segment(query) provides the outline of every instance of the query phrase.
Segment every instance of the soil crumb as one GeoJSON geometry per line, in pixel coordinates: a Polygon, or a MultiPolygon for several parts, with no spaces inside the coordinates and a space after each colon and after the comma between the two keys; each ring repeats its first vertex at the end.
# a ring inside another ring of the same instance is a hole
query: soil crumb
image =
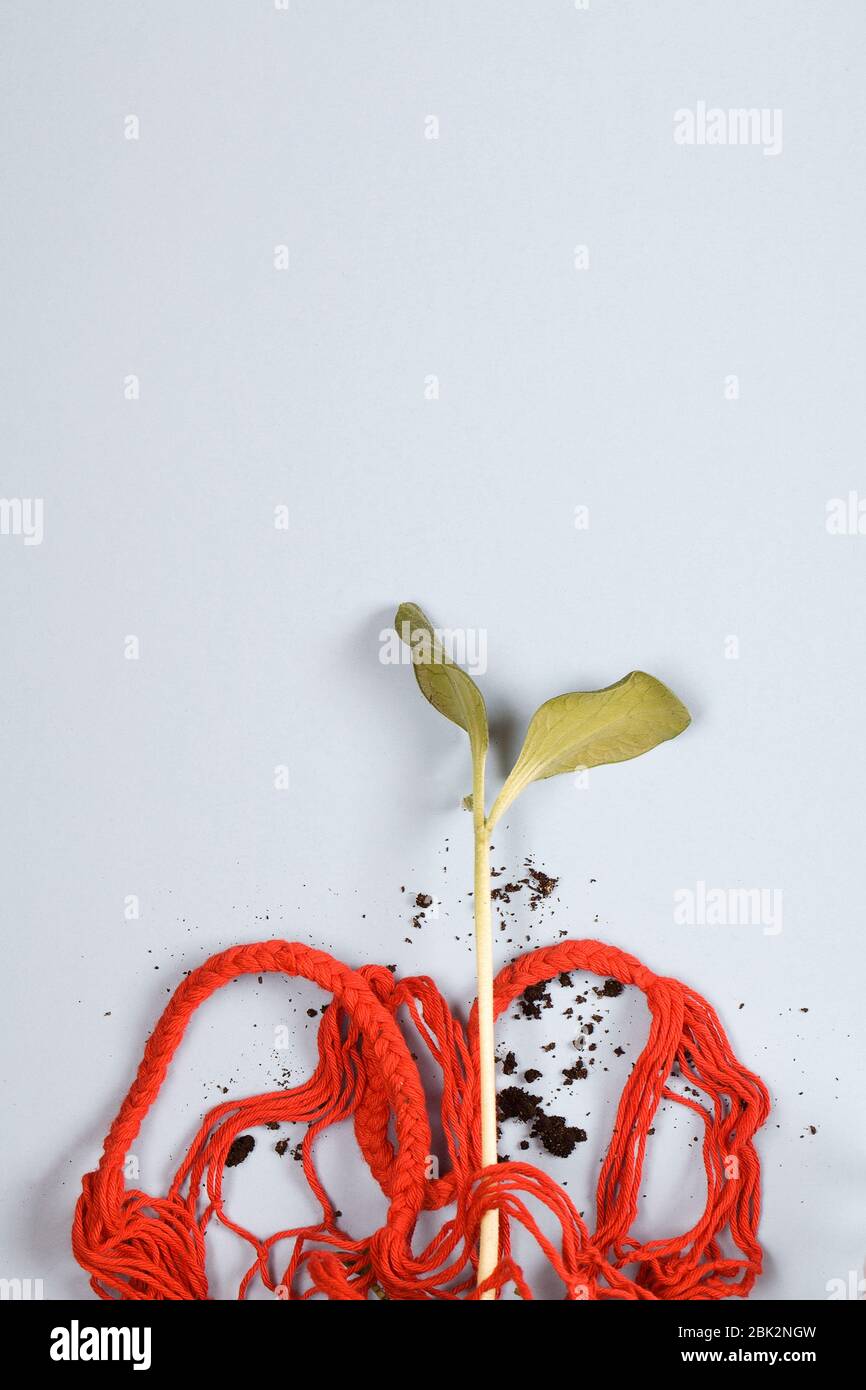
{"type": "Polygon", "coordinates": [[[585,1130],[567,1125],[564,1116],[548,1115],[538,1112],[531,1132],[532,1136],[538,1138],[548,1152],[557,1157],[568,1157],[573,1151],[577,1143],[585,1142],[587,1137],[585,1130]]]}
{"type": "Polygon", "coordinates": [[[530,905],[533,910],[545,899],[551,896],[558,884],[559,880],[534,867],[527,861],[527,872],[530,881],[529,885],[531,890],[530,905]]]}
{"type": "Polygon", "coordinates": [[[546,988],[546,982],[542,981],[534,985],[528,986],[524,992],[519,996],[518,1003],[524,1018],[541,1019],[541,1008],[552,1008],[552,1001],[549,993],[546,988]]]}
{"type": "Polygon", "coordinates": [[[587,1070],[579,1061],[572,1066],[562,1071],[566,1085],[572,1085],[574,1081],[586,1079],[588,1075],[587,1070]]]}
{"type": "Polygon", "coordinates": [[[509,1086],[498,1093],[497,1102],[497,1114],[500,1121],[515,1119],[527,1122],[536,1118],[541,1101],[541,1097],[529,1093],[519,1086],[509,1086]]]}
{"type": "Polygon", "coordinates": [[[594,992],[597,997],[603,997],[614,998],[619,996],[623,992],[624,986],[620,981],[610,978],[605,980],[604,985],[600,988],[594,986],[594,992]]]}
{"type": "Polygon", "coordinates": [[[226,1168],[237,1166],[246,1160],[255,1147],[255,1138],[251,1135],[245,1134],[237,1137],[233,1142],[229,1150],[225,1163],[226,1168]]]}

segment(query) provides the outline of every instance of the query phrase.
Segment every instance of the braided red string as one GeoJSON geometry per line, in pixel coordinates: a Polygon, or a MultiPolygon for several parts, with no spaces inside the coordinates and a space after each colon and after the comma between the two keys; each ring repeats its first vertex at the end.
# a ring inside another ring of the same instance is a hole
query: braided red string
{"type": "Polygon", "coordinates": [[[513,1223],[528,1231],[564,1285],[565,1299],[713,1299],[747,1295],[762,1267],[757,1232],[760,1209],[760,1167],[752,1139],[769,1114],[769,1098],[762,1081],[738,1062],[712,1006],[678,981],[654,975],[632,956],[594,940],[574,940],[526,953],[504,968],[494,983],[497,1016],[529,986],[571,970],[584,970],[636,986],[645,993],[651,1016],[650,1036],[623,1089],[612,1137],[597,1185],[595,1234],[591,1234],[566,1191],[531,1163],[502,1162],[495,1168],[479,1168],[477,1034],[475,1008],[466,1035],[430,978],[397,979],[384,967],[368,966],[356,972],[313,947],[277,941],[237,946],[212,957],[178,987],[147,1043],[138,1073],[107,1136],[98,1169],[84,1177],[72,1232],[73,1252],[102,1299],[206,1299],[205,1233],[212,1217],[249,1243],[256,1255],[239,1288],[242,1298],[255,1278],[281,1297],[362,1300],[374,1295],[401,1300],[476,1299],[475,1253],[482,1214],[495,1205],[501,1212],[500,1262],[483,1288],[511,1286],[526,1300],[534,1294],[510,1250],[513,1223]],[[208,1113],[164,1198],[125,1188],[123,1161],[156,1097],[193,1010],[222,985],[244,974],[270,971],[307,978],[333,995],[334,1003],[320,1018],[317,1068],[303,1085],[220,1104],[208,1113]],[[304,1121],[309,1126],[302,1146],[303,1173],[322,1210],[321,1222],[259,1238],[230,1219],[222,1199],[222,1173],[230,1147],[240,1132],[271,1121],[304,1121]],[[669,1239],[641,1242],[632,1237],[648,1133],[662,1098],[686,1106],[702,1120],[707,1197],[704,1212],[692,1228],[669,1239]],[[316,1136],[332,1124],[350,1118],[369,1169],[390,1201],[384,1226],[362,1239],[351,1239],[342,1228],[312,1159],[316,1136]],[[442,1073],[441,1121],[450,1167],[440,1178],[427,1178],[430,1130],[424,1090],[397,1019],[404,1009],[442,1073]],[[420,1211],[451,1209],[423,1250],[414,1251],[413,1236],[420,1211]],[[707,1096],[708,1106],[667,1088],[675,1062],[689,1086],[707,1096]],[[291,1258],[278,1279],[271,1268],[275,1244],[291,1239],[291,1258]],[[545,1233],[544,1208],[559,1228],[556,1242],[545,1233]]]}

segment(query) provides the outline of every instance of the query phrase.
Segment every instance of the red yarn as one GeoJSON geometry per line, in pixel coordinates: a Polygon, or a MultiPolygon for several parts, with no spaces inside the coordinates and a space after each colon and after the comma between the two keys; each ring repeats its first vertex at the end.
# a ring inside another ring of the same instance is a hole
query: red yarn
{"type": "Polygon", "coordinates": [[[480,1169],[476,1009],[470,1017],[468,1038],[429,977],[398,980],[385,967],[367,966],[357,973],[320,950],[280,941],[233,947],[209,959],[179,986],[148,1041],[138,1073],[108,1135],[97,1171],[85,1175],[72,1230],[73,1251],[100,1298],[206,1300],[205,1232],[213,1216],[251,1245],[256,1256],[240,1285],[241,1298],[256,1277],[281,1297],[363,1300],[372,1295],[399,1300],[474,1299],[476,1247],[482,1214],[495,1205],[501,1212],[500,1261],[484,1288],[514,1285],[522,1298],[534,1297],[510,1249],[513,1222],[528,1230],[563,1283],[566,1299],[712,1299],[747,1295],[762,1267],[757,1232],[760,1208],[760,1169],[752,1138],[770,1111],[764,1084],[737,1061],[715,1012],[699,995],[673,979],[656,976],[632,956],[593,940],[575,940],[529,952],[507,965],[494,982],[496,1015],[528,987],[569,970],[586,970],[642,989],[652,1016],[649,1038],[625,1085],[596,1194],[596,1230],[592,1236],[565,1190],[532,1164],[507,1161],[480,1169]],[[220,1104],[208,1113],[165,1198],[125,1188],[123,1162],[161,1085],[193,1010],[222,985],[244,974],[268,971],[305,977],[333,995],[334,1003],[320,1018],[317,1068],[303,1085],[220,1104]],[[309,1124],[302,1146],[303,1173],[322,1210],[321,1222],[260,1238],[231,1220],[222,1201],[222,1173],[231,1143],[253,1125],[292,1120],[309,1124]],[[662,1098],[686,1106],[704,1122],[705,1212],[692,1228],[669,1239],[640,1242],[628,1234],[635,1220],[648,1132],[662,1098]],[[362,1154],[390,1203],[384,1226],[361,1240],[343,1231],[313,1163],[314,1139],[328,1126],[351,1117],[362,1154]],[[431,1140],[424,1090],[396,1017],[404,1008],[442,1073],[441,1121],[450,1165],[443,1177],[426,1177],[431,1140]],[[412,1241],[419,1212],[453,1207],[425,1248],[415,1253],[412,1241]],[[707,1097],[709,1106],[667,1089],[674,1063],[690,1086],[707,1097]],[[291,1259],[278,1280],[271,1269],[271,1249],[287,1238],[293,1240],[291,1259]],[[538,1222],[545,1207],[560,1229],[554,1242],[538,1222]]]}

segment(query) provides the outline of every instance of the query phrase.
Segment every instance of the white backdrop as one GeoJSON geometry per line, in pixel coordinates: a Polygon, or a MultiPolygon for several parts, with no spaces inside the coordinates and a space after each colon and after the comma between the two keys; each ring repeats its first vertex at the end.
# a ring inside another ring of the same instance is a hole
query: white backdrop
{"type": "MultiPolygon", "coordinates": [[[[855,0],[688,3],[348,3],[203,0],[32,6],[20,0],[3,10],[3,450],[2,523],[4,795],[3,1220],[0,1275],[43,1279],[46,1298],[90,1295],[68,1246],[74,1200],[170,988],[213,949],[277,934],[433,975],[462,1012],[472,999],[468,761],[462,735],[422,703],[409,671],[379,662],[379,637],[400,599],[417,599],[439,624],[483,632],[489,657],[482,683],[498,738],[490,776],[505,773],[533,708],[555,692],[605,685],[638,666],[668,682],[693,710],[693,728],[642,760],[531,788],[498,834],[496,859],[515,875],[528,855],[561,882],[545,915],[516,904],[515,942],[597,934],[695,986],[717,1005],[740,1057],[771,1086],[775,1110],[763,1135],[765,1271],[756,1298],[821,1299],[862,1274],[866,1243],[863,1089],[862,600],[866,545],[856,520],[864,473],[864,8],[855,0]],[[781,890],[782,927],[679,925],[674,894],[697,886],[781,890]],[[674,132],[701,106],[765,112],[747,144],[677,143],[674,132]],[[408,890],[441,898],[439,919],[412,931],[408,890]],[[853,493],[854,527],[827,529],[828,503],[853,493]]],[[[229,987],[197,1020],[140,1144],[141,1185],[160,1192],[209,1104],[268,1085],[283,1065],[300,1078],[314,1055],[309,991],[272,980],[229,987]],[[290,1024],[291,1048],[274,1053],[274,1027],[290,1024]]],[[[688,1124],[664,1116],[650,1161],[641,1230],[674,1235],[703,1202],[703,1173],[688,1124]]],[[[311,1209],[295,1168],[261,1131],[253,1155],[225,1178],[233,1209],[266,1232],[311,1209]]],[[[588,1203],[624,1072],[613,1065],[584,1092],[558,1098],[589,1136],[573,1160],[546,1164],[588,1203]]],[[[381,1207],[341,1138],[322,1144],[325,1176],[361,1228],[381,1207]]],[[[611,1031],[634,1056],[645,1020],[639,1000],[611,1001],[611,1031]]],[[[228,1297],[244,1255],[214,1232],[214,1292],[228,1297]]],[[[527,1066],[542,1035],[512,1023],[502,1037],[527,1066]]]]}

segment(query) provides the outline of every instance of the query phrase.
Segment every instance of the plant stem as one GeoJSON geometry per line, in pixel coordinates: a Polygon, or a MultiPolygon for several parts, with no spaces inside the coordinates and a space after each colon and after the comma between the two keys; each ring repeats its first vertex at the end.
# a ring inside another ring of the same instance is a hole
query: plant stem
{"type": "MultiPolygon", "coordinates": [[[[476,960],[481,1120],[481,1160],[484,1167],[497,1164],[497,1135],[493,1000],[493,963],[490,872],[490,830],[485,820],[484,807],[484,759],[482,754],[473,760],[473,821],[475,844],[474,875],[475,950],[476,960]]],[[[479,1284],[492,1273],[498,1261],[499,1231],[499,1211],[495,1208],[485,1212],[481,1219],[477,1276],[479,1284]]],[[[495,1299],[495,1290],[489,1290],[480,1297],[485,1300],[495,1299]]]]}

